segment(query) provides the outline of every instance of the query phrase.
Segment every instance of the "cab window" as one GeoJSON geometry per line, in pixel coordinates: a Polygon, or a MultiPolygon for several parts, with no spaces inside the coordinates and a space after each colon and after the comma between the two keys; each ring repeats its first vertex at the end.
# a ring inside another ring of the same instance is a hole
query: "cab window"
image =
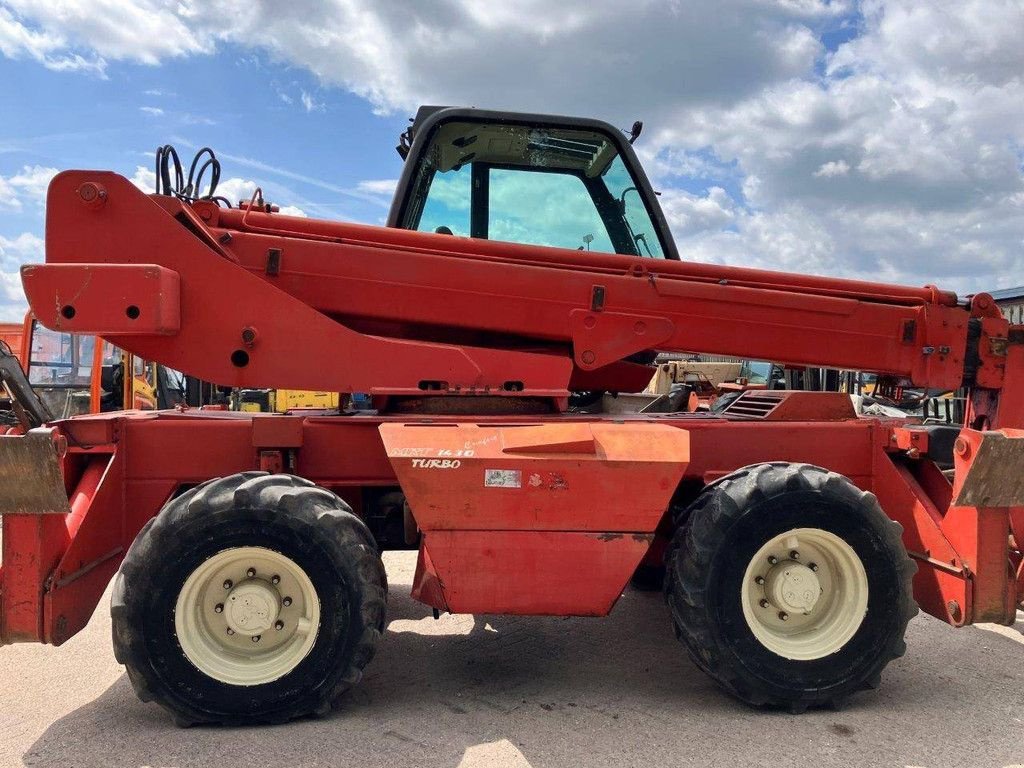
{"type": "Polygon", "coordinates": [[[491,169],[489,176],[489,196],[487,234],[489,239],[511,242],[608,252],[615,253],[605,226],[594,205],[583,181],[575,175],[519,169],[491,169]]]}
{"type": "Polygon", "coordinates": [[[609,136],[590,130],[567,128],[540,129],[527,126],[454,121],[440,125],[422,153],[398,227],[510,242],[658,258],[664,258],[665,248],[635,179],[609,136]]]}
{"type": "Polygon", "coordinates": [[[29,380],[31,384],[54,387],[75,387],[88,386],[91,381],[95,338],[90,336],[82,336],[53,331],[46,328],[35,322],[33,328],[29,365],[29,380]]]}
{"type": "Polygon", "coordinates": [[[604,174],[604,182],[610,193],[618,202],[630,238],[638,255],[659,258],[665,257],[652,220],[644,204],[643,199],[634,181],[619,155],[609,165],[608,169],[604,174]]]}
{"type": "Polygon", "coordinates": [[[416,229],[423,231],[441,232],[469,237],[470,230],[471,166],[463,166],[432,178],[427,196],[416,229]]]}

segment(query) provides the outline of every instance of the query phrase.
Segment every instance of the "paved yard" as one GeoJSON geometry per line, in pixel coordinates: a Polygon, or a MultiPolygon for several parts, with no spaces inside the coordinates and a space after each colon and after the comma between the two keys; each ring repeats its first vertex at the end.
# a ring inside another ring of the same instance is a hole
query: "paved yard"
{"type": "Polygon", "coordinates": [[[908,655],[888,668],[881,690],[859,695],[840,711],[820,711],[800,715],[753,711],[724,696],[690,662],[672,636],[660,595],[628,591],[607,620],[447,616],[436,622],[426,608],[408,598],[414,556],[403,552],[385,558],[392,585],[388,633],[362,684],[332,716],[268,729],[177,728],[159,707],[139,703],[111,654],[106,600],[86,630],[63,647],[17,646],[0,648],[0,766],[207,768],[297,766],[402,766],[575,768],[579,766],[801,766],[1015,766],[1024,764],[1024,616],[1014,628],[951,629],[926,616],[910,623],[908,655]]]}

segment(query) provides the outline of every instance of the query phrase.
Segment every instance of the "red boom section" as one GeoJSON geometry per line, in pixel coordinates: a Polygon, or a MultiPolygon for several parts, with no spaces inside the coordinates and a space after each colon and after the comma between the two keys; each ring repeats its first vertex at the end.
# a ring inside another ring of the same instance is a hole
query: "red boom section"
{"type": "MultiPolygon", "coordinates": [[[[970,318],[981,310],[958,307],[955,295],[930,288],[921,289],[521,245],[312,220],[198,204],[192,209],[170,198],[150,198],[116,173],[73,171],[56,176],[50,187],[47,230],[47,265],[25,267],[24,284],[34,311],[46,326],[101,335],[136,354],[226,385],[406,394],[429,390],[557,396],[585,376],[589,388],[628,389],[642,380],[621,360],[644,350],[709,351],[797,364],[819,364],[903,376],[920,386],[953,389],[962,383],[970,318]],[[181,294],[166,288],[174,279],[153,268],[176,274],[181,294]],[[157,318],[181,317],[176,330],[157,318]]],[[[1003,384],[998,349],[983,343],[978,380],[995,389],[1003,384]]],[[[1005,341],[1008,327],[989,306],[985,335],[1005,341]]]]}

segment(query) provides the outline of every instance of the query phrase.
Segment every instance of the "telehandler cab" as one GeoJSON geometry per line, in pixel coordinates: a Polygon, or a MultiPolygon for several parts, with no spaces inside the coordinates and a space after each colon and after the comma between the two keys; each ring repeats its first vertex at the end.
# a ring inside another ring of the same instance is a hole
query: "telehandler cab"
{"type": "Polygon", "coordinates": [[[405,163],[386,228],[283,216],[258,195],[236,209],[195,190],[215,159],[196,158],[186,184],[174,154],[161,150],[158,194],[146,195],[114,172],[68,170],[51,181],[47,210],[46,263],[22,268],[24,288],[37,318],[49,328],[97,335],[136,355],[226,386],[368,393],[375,408],[286,415],[177,410],[86,415],[0,437],[0,511],[3,515],[0,641],[61,644],[84,627],[112,577],[114,650],[141,699],[160,702],[180,722],[275,722],[326,710],[362,676],[384,634],[387,585],[379,548],[418,547],[413,596],[438,611],[601,616],[609,612],[637,567],[663,559],[669,623],[697,665],[744,702],[802,711],[878,685],[882,668],[905,651],[904,631],[918,607],[956,627],[978,621],[1012,623],[1024,591],[1024,326],[1009,325],[988,296],[680,261],[656,197],[626,137],[599,121],[452,108],[423,108],[400,144],[405,163]],[[873,372],[894,385],[970,390],[964,427],[929,427],[907,419],[858,417],[844,393],[748,390],[717,413],[601,414],[593,394],[641,392],[656,352],[692,351],[873,372]]]}

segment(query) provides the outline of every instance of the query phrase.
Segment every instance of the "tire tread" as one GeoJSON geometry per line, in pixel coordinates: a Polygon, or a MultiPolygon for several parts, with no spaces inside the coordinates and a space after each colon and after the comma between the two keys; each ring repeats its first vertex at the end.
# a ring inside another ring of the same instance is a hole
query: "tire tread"
{"type": "Polygon", "coordinates": [[[234,724],[273,724],[309,715],[323,715],[331,710],[339,698],[362,678],[362,669],[372,660],[384,630],[386,614],[387,577],[375,543],[368,528],[337,495],[301,477],[253,471],[210,480],[171,500],[160,513],[146,524],[130,548],[116,577],[111,604],[114,657],[127,668],[127,675],[138,698],[145,702],[154,701],[171,712],[176,723],[184,726],[202,723],[234,724]],[[302,700],[300,705],[288,711],[241,717],[207,711],[194,701],[186,704],[168,692],[149,662],[149,653],[141,630],[142,598],[153,586],[161,571],[151,566],[172,550],[182,525],[207,516],[228,514],[236,508],[279,511],[276,522],[298,531],[319,528],[332,534],[323,539],[332,542],[334,559],[352,562],[359,581],[360,609],[363,627],[343,671],[331,676],[335,683],[302,700]]]}
{"type": "Polygon", "coordinates": [[[674,631],[695,664],[734,696],[752,705],[784,708],[794,713],[822,705],[840,706],[844,698],[855,691],[866,688],[877,688],[882,668],[906,652],[904,636],[908,622],[918,613],[912,590],[912,577],[917,565],[907,555],[902,543],[902,526],[886,517],[873,494],[859,489],[843,476],[818,466],[802,463],[770,462],[745,467],[710,484],[681,516],[687,522],[676,527],[665,556],[666,568],[664,595],[670,609],[674,631]],[[898,566],[902,581],[900,605],[891,608],[899,612],[899,630],[888,640],[867,678],[856,682],[845,692],[822,695],[805,691],[793,698],[784,698],[774,693],[755,676],[743,672],[715,638],[709,617],[709,596],[706,581],[708,567],[731,526],[753,505],[787,491],[820,491],[865,507],[888,551],[902,553],[898,566]]]}

